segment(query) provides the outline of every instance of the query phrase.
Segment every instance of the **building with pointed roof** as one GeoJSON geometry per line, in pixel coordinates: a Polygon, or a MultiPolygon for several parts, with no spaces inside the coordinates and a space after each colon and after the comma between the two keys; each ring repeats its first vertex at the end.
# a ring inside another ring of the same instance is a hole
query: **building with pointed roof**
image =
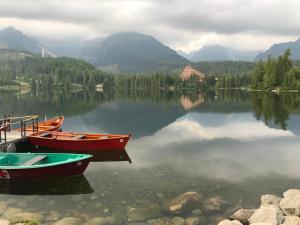
{"type": "Polygon", "coordinates": [[[190,65],[185,65],[181,73],[181,78],[184,82],[184,80],[188,80],[192,75],[197,75],[195,76],[199,77],[199,81],[204,81],[205,77],[205,76],[206,75],[201,72],[191,67],[193,66],[190,65]]]}

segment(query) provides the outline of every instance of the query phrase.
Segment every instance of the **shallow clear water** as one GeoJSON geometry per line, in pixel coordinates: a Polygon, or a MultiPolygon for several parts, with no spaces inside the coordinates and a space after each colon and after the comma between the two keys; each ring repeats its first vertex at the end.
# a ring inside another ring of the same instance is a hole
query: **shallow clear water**
{"type": "MultiPolygon", "coordinates": [[[[224,201],[222,209],[213,213],[203,211],[202,216],[203,224],[216,224],[219,219],[227,216],[241,207],[258,207],[261,193],[280,194],[288,188],[299,188],[300,184],[299,144],[300,128],[300,106],[299,95],[284,96],[280,97],[276,95],[266,96],[258,94],[236,93],[224,95],[205,94],[197,96],[184,96],[136,97],[119,98],[106,96],[100,93],[87,94],[78,93],[71,95],[53,95],[46,98],[28,95],[0,94],[1,114],[10,113],[16,115],[38,113],[43,117],[65,114],[64,130],[115,133],[133,133],[133,138],[125,148],[133,163],[119,161],[109,162],[91,162],[83,177],[29,182],[0,182],[1,200],[5,200],[10,207],[15,207],[28,211],[43,213],[45,223],[49,224],[58,219],[69,216],[80,218],[84,222],[94,217],[105,216],[114,216],[120,224],[128,224],[128,213],[134,208],[148,208],[152,206],[162,207],[169,200],[187,191],[196,191],[202,193],[204,199],[219,195],[224,201]]],[[[189,213],[180,216],[188,217],[189,213]]],[[[171,216],[165,212],[164,216],[171,216]]]]}

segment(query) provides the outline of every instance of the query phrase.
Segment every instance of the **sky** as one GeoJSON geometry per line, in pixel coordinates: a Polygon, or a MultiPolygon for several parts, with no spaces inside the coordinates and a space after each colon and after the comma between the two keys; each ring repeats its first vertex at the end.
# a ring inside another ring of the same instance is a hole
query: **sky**
{"type": "Polygon", "coordinates": [[[217,44],[236,49],[252,51],[268,49],[272,44],[289,41],[294,41],[300,37],[300,0],[294,0],[166,0],[8,0],[0,0],[0,29],[9,26],[13,26],[28,35],[40,38],[46,38],[62,40],[80,40],[93,39],[99,37],[103,38],[113,33],[133,31],[151,35],[160,41],[174,49],[189,52],[197,50],[206,45],[217,44]]]}

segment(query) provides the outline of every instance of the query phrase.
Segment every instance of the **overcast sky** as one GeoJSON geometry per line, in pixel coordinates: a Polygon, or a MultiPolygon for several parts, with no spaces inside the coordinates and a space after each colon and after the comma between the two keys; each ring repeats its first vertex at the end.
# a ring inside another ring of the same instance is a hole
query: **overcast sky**
{"type": "Polygon", "coordinates": [[[58,39],[90,39],[98,37],[104,37],[114,32],[134,31],[151,35],[176,50],[190,51],[200,49],[203,45],[214,44],[219,44],[238,49],[249,50],[259,50],[268,48],[274,43],[293,41],[300,38],[300,0],[294,0],[138,0],[134,1],[124,0],[9,0],[0,0],[0,28],[13,26],[29,35],[37,37],[46,37],[58,39]]]}

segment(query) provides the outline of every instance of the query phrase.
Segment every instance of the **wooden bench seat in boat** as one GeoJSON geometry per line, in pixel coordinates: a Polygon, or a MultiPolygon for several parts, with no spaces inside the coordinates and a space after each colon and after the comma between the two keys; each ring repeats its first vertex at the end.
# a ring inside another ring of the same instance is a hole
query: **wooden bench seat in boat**
{"type": "Polygon", "coordinates": [[[50,133],[46,132],[44,133],[43,133],[37,136],[42,137],[46,137],[50,135],[50,133]]]}
{"type": "Polygon", "coordinates": [[[44,155],[39,155],[41,156],[36,156],[33,158],[29,160],[22,164],[20,165],[23,166],[29,166],[33,165],[38,162],[46,158],[48,156],[44,155]]]}
{"type": "Polygon", "coordinates": [[[75,140],[83,139],[85,136],[86,135],[78,135],[71,138],[75,140]]]}

